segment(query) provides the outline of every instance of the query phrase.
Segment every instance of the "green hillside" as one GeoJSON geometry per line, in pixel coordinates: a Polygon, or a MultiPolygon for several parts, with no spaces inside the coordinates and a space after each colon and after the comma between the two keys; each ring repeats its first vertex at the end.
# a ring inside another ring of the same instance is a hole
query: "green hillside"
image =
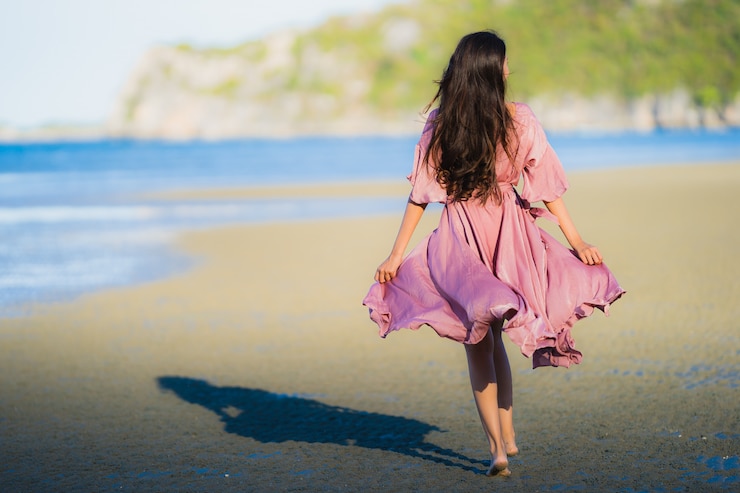
{"type": "MultiPolygon", "coordinates": [[[[317,28],[301,35],[295,49],[315,43],[323,50],[344,52],[350,60],[361,60],[371,82],[370,103],[380,110],[419,109],[435,93],[431,81],[437,79],[458,39],[469,31],[491,28],[499,32],[507,42],[512,73],[511,88],[515,97],[524,98],[537,94],[566,91],[583,95],[606,93],[628,99],[648,93],[660,93],[681,87],[688,90],[697,104],[710,107],[725,106],[740,92],[740,67],[737,62],[740,45],[740,0],[674,0],[652,1],[626,0],[421,0],[387,7],[377,14],[362,20],[335,17],[317,28]],[[416,38],[408,45],[395,50],[386,43],[388,24],[411,18],[419,27],[416,38]]],[[[291,79],[292,89],[308,89],[338,92],[343,80],[326,81],[307,78],[296,72],[291,79]]]]}

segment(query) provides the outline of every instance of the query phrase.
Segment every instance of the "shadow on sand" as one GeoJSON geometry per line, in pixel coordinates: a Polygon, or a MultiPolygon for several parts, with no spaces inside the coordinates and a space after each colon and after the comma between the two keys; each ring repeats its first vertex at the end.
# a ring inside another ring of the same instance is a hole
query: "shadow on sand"
{"type": "Polygon", "coordinates": [[[322,443],[361,447],[389,451],[475,472],[482,471],[468,464],[486,464],[482,461],[474,460],[450,450],[441,448],[424,440],[430,431],[441,431],[438,427],[413,419],[328,405],[315,400],[302,397],[272,393],[264,390],[238,387],[222,387],[214,386],[203,380],[176,376],[163,376],[156,379],[160,389],[171,391],[184,401],[202,406],[219,416],[226,432],[254,439],[263,443],[278,443],[291,440],[309,443],[322,443]]]}

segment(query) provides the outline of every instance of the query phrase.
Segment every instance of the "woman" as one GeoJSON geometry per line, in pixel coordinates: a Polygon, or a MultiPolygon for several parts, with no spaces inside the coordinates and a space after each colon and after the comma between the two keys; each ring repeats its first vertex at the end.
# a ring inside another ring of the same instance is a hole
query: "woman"
{"type": "Polygon", "coordinates": [[[505,101],[508,72],[505,42],[494,32],[476,32],[463,37],[451,57],[430,107],[438,101],[439,107],[431,112],[416,148],[415,165],[409,177],[412,189],[392,251],[376,270],[374,283],[364,301],[383,338],[393,330],[430,325],[439,335],[464,343],[475,401],[491,453],[490,475],[509,475],[508,457],[518,453],[513,423],[513,397],[511,371],[501,336],[503,330],[537,366],[567,366],[581,361],[581,353],[576,350],[569,330],[575,322],[598,308],[607,312],[609,304],[625,293],[605,266],[598,248],[582,240],[561,197],[568,187],[563,168],[529,106],[505,101]],[[428,202],[445,203],[438,227],[403,260],[403,254],[428,202]],[[539,215],[556,220],[573,250],[569,250],[534,224],[539,215]],[[529,203],[542,200],[549,212],[531,208],[529,203]],[[521,197],[513,187],[523,178],[521,197]]]}

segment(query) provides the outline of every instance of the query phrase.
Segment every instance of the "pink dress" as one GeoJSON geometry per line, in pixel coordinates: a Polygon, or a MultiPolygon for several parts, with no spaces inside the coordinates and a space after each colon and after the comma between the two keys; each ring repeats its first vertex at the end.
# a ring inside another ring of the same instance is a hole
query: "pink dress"
{"type": "Polygon", "coordinates": [[[555,219],[547,210],[530,207],[529,203],[541,200],[554,201],[566,191],[568,184],[560,161],[548,142],[541,126],[528,106],[517,102],[514,119],[519,145],[513,164],[504,154],[496,162],[496,172],[503,199],[501,205],[490,199],[485,205],[477,200],[452,201],[424,163],[424,156],[431,137],[432,121],[436,111],[431,114],[416,147],[414,169],[408,178],[412,185],[410,200],[418,204],[440,202],[445,204],[438,227],[410,252],[401,264],[395,278],[390,282],[373,284],[363,302],[369,309],[371,319],[379,325],[381,338],[400,328],[417,329],[426,323],[440,335],[465,344],[479,343],[494,322],[503,321],[503,330],[525,355],[532,358],[534,368],[541,366],[568,366],[581,361],[582,354],[575,349],[571,329],[576,321],[591,314],[596,307],[608,315],[608,306],[625,292],[605,265],[591,266],[582,263],[575,254],[535,224],[535,217],[544,216],[555,219]],[[521,197],[514,188],[521,175],[523,179],[521,197]]]}

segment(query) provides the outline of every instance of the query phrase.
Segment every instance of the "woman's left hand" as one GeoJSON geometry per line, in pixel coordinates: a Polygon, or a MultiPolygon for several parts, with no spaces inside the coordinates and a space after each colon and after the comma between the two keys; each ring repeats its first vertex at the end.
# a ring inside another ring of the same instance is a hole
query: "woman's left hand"
{"type": "Polygon", "coordinates": [[[575,250],[580,260],[584,263],[588,265],[597,265],[602,264],[603,258],[599,251],[597,247],[589,244],[583,241],[582,243],[574,247],[575,250]]]}

